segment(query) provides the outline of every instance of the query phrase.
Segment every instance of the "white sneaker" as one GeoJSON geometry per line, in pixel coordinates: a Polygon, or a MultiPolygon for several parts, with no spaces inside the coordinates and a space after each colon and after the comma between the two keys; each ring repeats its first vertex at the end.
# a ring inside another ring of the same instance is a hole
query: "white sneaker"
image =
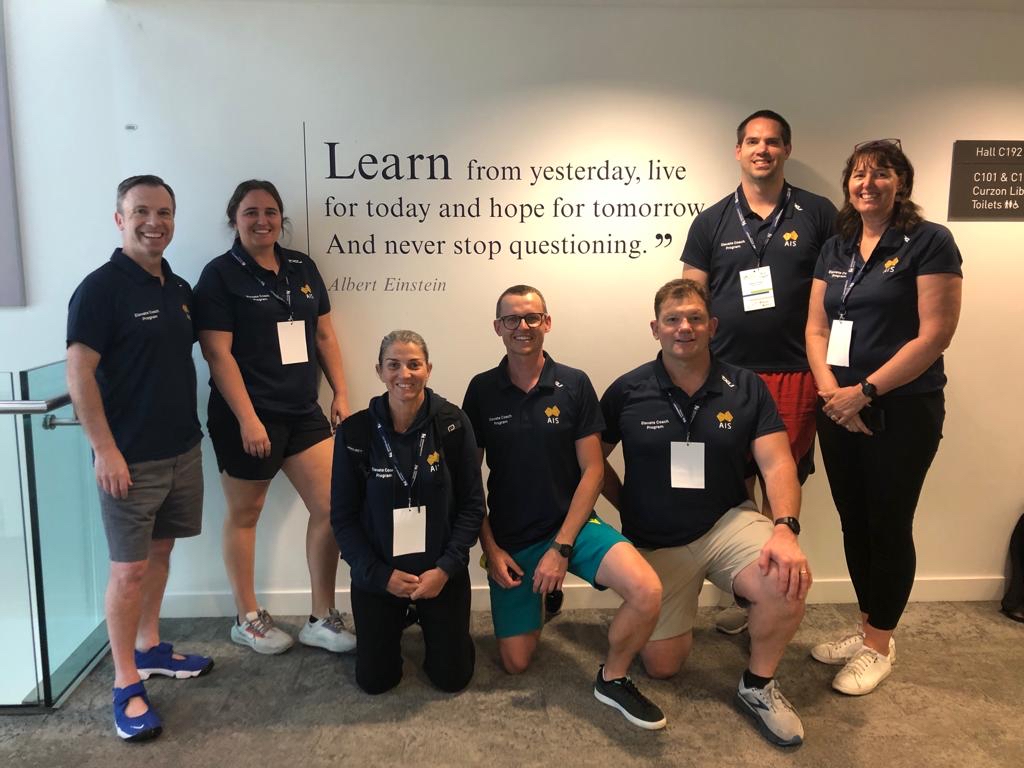
{"type": "Polygon", "coordinates": [[[761,732],[769,741],[780,746],[795,746],[803,743],[804,731],[799,715],[781,691],[776,680],[772,680],[765,688],[747,688],[741,676],[738,688],[737,699],[742,709],[752,717],[761,732]]]}
{"type": "Polygon", "coordinates": [[[892,660],[889,656],[881,654],[867,646],[863,646],[860,650],[843,668],[835,677],[832,684],[833,688],[847,695],[863,695],[871,692],[892,672],[892,660]]]}
{"type": "Polygon", "coordinates": [[[276,626],[273,619],[265,609],[259,607],[258,611],[248,613],[243,622],[236,621],[231,630],[231,639],[236,643],[250,647],[258,653],[272,655],[283,653],[293,645],[294,641],[291,636],[276,626]]]}
{"type": "Polygon", "coordinates": [[[313,621],[307,621],[299,633],[299,641],[306,645],[317,647],[336,653],[345,653],[355,650],[357,641],[355,635],[345,629],[341,615],[337,610],[332,608],[327,617],[313,621]]]}
{"type": "MultiPolygon", "coordinates": [[[[831,665],[844,665],[854,658],[864,646],[864,634],[859,625],[853,632],[836,640],[819,644],[813,647],[810,652],[813,658],[819,662],[831,665]]],[[[895,663],[895,645],[894,638],[890,637],[889,646],[889,657],[890,663],[895,663]]]]}

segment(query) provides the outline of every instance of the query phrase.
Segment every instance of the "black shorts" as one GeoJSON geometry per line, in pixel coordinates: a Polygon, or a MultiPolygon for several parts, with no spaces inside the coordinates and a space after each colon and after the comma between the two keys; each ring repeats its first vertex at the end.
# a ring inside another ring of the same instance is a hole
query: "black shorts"
{"type": "Polygon", "coordinates": [[[330,424],[320,408],[306,415],[292,416],[277,414],[257,414],[266,428],[271,444],[270,454],[265,458],[254,457],[245,452],[242,443],[239,424],[223,397],[212,391],[209,403],[207,427],[215,452],[219,471],[227,473],[230,477],[246,480],[270,480],[277,474],[286,458],[298,454],[330,437],[332,433],[330,424]]]}

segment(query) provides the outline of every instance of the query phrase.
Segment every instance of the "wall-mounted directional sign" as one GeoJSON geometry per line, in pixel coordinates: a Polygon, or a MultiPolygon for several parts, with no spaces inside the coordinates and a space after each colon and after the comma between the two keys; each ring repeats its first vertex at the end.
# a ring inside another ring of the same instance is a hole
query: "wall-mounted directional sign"
{"type": "Polygon", "coordinates": [[[1024,220],[1024,141],[975,141],[961,140],[954,142],[950,187],[948,219],[953,220],[1024,220]]]}

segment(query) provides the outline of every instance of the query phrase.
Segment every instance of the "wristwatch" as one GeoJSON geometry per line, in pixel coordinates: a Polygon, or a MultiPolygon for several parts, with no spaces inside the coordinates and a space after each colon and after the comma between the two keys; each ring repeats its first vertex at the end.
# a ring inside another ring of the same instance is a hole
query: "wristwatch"
{"type": "Polygon", "coordinates": [[[800,521],[795,517],[782,517],[774,520],[774,525],[786,525],[795,535],[799,535],[801,531],[800,521]]]}
{"type": "Polygon", "coordinates": [[[876,386],[865,379],[860,384],[861,389],[863,394],[871,401],[875,400],[878,396],[878,394],[876,386]]]}
{"type": "Polygon", "coordinates": [[[549,547],[558,552],[558,554],[567,559],[568,559],[572,556],[574,549],[573,544],[561,544],[554,540],[549,547]]]}

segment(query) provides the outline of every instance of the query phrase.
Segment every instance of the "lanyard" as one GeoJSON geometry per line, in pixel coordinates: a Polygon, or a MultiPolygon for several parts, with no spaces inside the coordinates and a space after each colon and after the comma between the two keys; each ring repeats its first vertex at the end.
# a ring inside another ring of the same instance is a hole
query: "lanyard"
{"type": "Polygon", "coordinates": [[[280,302],[288,309],[289,315],[289,320],[293,320],[290,285],[287,274],[284,275],[285,286],[286,288],[284,297],[282,297],[251,269],[250,265],[232,248],[231,254],[238,264],[255,280],[276,299],[280,302]]]}
{"type": "Polygon", "coordinates": [[[771,224],[763,245],[759,250],[757,246],[741,207],[739,195],[739,187],[734,193],[734,207],[741,227],[757,258],[756,265],[759,268],[768,245],[777,230],[791,197],[792,188],[786,185],[785,198],[771,224]]]}
{"type": "Polygon", "coordinates": [[[411,475],[411,480],[407,481],[405,476],[400,469],[395,461],[394,454],[381,423],[378,421],[376,425],[384,446],[390,463],[399,479],[407,490],[408,500],[407,506],[411,508],[412,490],[417,478],[425,444],[426,432],[421,432],[418,449],[418,454],[413,463],[413,467],[411,475]]]}
{"type": "Polygon", "coordinates": [[[855,250],[851,255],[850,265],[848,267],[846,280],[841,297],[839,315],[839,320],[845,320],[846,316],[846,311],[847,299],[851,291],[860,281],[864,274],[868,262],[862,262],[860,269],[856,269],[856,263],[859,253],[855,250]]]}
{"type": "Polygon", "coordinates": [[[685,416],[682,409],[669,392],[668,394],[669,399],[676,413],[686,429],[686,442],[690,443],[691,427],[701,407],[701,402],[695,403],[688,420],[685,416]]]}

